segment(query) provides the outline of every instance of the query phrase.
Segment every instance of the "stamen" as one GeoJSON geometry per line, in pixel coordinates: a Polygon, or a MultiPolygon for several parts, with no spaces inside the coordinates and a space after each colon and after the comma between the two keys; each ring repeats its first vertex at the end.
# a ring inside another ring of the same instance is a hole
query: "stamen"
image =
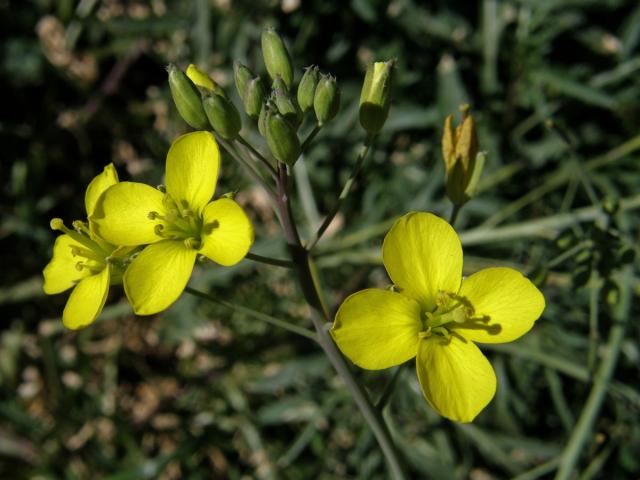
{"type": "Polygon", "coordinates": [[[179,217],[179,212],[174,209],[170,209],[166,214],[164,220],[168,222],[169,223],[174,223],[179,217]]]}
{"type": "Polygon", "coordinates": [[[85,266],[83,262],[77,262],[75,265],[76,270],[81,271],[85,268],[85,266]]]}
{"type": "Polygon", "coordinates": [[[427,330],[419,332],[418,335],[419,339],[423,339],[428,338],[432,335],[432,331],[430,327],[428,327],[427,330]]]}
{"type": "Polygon", "coordinates": [[[202,231],[205,235],[210,235],[215,229],[219,228],[219,223],[216,219],[214,222],[208,223],[203,226],[202,231]]]}
{"type": "Polygon", "coordinates": [[[66,228],[62,219],[58,218],[52,218],[50,222],[50,228],[55,231],[65,231],[62,229],[66,228]]]}
{"type": "Polygon", "coordinates": [[[201,248],[201,241],[191,237],[184,239],[184,245],[188,248],[198,250],[201,248]]]}
{"type": "Polygon", "coordinates": [[[164,238],[165,236],[164,231],[163,233],[164,227],[164,225],[160,224],[158,224],[154,226],[154,233],[159,236],[164,238]]]}
{"type": "Polygon", "coordinates": [[[187,208],[180,212],[182,217],[192,217],[195,215],[193,211],[191,209],[187,208]]]}
{"type": "Polygon", "coordinates": [[[86,223],[79,220],[76,220],[72,222],[72,224],[73,228],[79,233],[84,234],[88,236],[90,235],[88,227],[86,223]]]}
{"type": "Polygon", "coordinates": [[[440,327],[432,329],[433,333],[443,336],[448,340],[450,339],[450,334],[446,327],[440,327]]]}
{"type": "Polygon", "coordinates": [[[440,291],[438,291],[436,297],[436,305],[440,306],[441,307],[446,306],[450,299],[448,292],[440,291]]]}
{"type": "Polygon", "coordinates": [[[160,216],[158,212],[154,211],[150,211],[147,215],[147,218],[150,220],[155,220],[159,218],[160,216]]]}

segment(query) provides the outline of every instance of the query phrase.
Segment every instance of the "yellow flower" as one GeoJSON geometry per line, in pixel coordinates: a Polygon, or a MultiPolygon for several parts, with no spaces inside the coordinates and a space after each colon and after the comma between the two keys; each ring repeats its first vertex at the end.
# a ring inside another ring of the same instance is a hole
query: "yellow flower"
{"type": "MultiPolygon", "coordinates": [[[[87,326],[95,320],[102,310],[106,300],[110,284],[117,284],[121,282],[125,258],[132,248],[119,248],[101,239],[86,222],[78,221],[73,222],[74,229],[67,228],[61,219],[56,218],[51,221],[51,228],[65,233],[57,238],[54,246],[52,258],[43,271],[44,279],[43,289],[46,294],[56,294],[74,288],[63,311],[63,323],[67,328],[76,329],[87,326]]],[[[96,176],[90,183],[85,194],[85,206],[88,217],[92,214],[99,199],[106,189],[118,183],[117,173],[113,165],[109,164],[100,175],[96,176]]]]}
{"type": "Polygon", "coordinates": [[[219,149],[212,134],[201,131],[184,135],[175,140],[169,150],[166,162],[166,192],[141,183],[121,182],[107,190],[89,220],[101,237],[112,243],[128,246],[150,244],[134,258],[124,274],[124,289],[135,313],[142,315],[154,314],[167,308],[178,298],[186,286],[198,255],[202,255],[224,266],[234,265],[245,257],[254,239],[253,228],[246,214],[236,202],[227,198],[211,201],[217,181],[219,164],[219,149]]]}
{"type": "Polygon", "coordinates": [[[462,249],[458,236],[449,224],[435,215],[421,212],[411,212],[400,218],[386,235],[383,246],[383,263],[395,286],[393,290],[366,289],[349,296],[338,310],[331,333],[342,352],[358,366],[373,370],[389,368],[416,357],[417,373],[424,396],[431,406],[443,416],[459,422],[471,422],[494,397],[497,379],[490,363],[474,343],[499,343],[512,341],[529,331],[544,309],[545,303],[543,295],[531,282],[517,271],[509,268],[487,268],[462,280],[462,249]]]}

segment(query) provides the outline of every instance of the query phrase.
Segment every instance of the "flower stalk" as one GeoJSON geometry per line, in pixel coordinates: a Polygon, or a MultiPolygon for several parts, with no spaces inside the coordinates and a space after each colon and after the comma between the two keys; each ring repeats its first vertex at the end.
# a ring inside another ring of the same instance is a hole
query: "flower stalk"
{"type": "MultiPolygon", "coordinates": [[[[289,176],[285,167],[280,164],[277,185],[277,205],[292,261],[295,267],[302,292],[310,307],[312,320],[317,336],[317,341],[327,356],[336,371],[341,377],[377,440],[385,457],[392,478],[399,480],[406,478],[390,432],[381,415],[360,383],[356,380],[345,359],[324,326],[325,322],[331,322],[331,318],[325,308],[319,291],[313,275],[313,262],[308,250],[302,245],[292,213],[289,192],[289,176]]],[[[363,154],[358,158],[364,158],[363,154]]]]}

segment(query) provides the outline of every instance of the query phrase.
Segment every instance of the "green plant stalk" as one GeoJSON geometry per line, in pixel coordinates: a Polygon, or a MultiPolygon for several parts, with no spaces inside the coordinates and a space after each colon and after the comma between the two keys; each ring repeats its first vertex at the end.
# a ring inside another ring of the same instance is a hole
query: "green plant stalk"
{"type": "Polygon", "coordinates": [[[268,169],[271,175],[275,180],[277,172],[271,163],[258,151],[248,142],[239,134],[236,140],[245,147],[268,169]]]}
{"type": "MultiPolygon", "coordinates": [[[[479,229],[490,228],[495,226],[502,222],[526,206],[574,178],[574,173],[572,167],[568,166],[563,169],[554,173],[543,180],[540,186],[531,190],[524,195],[490,217],[480,225],[479,229]]],[[[632,153],[640,148],[640,135],[637,135],[624,143],[604,154],[587,161],[585,165],[585,171],[589,172],[610,164],[632,153]]]]}
{"type": "Polygon", "coordinates": [[[219,299],[214,296],[204,292],[189,287],[185,287],[185,292],[197,297],[219,304],[228,308],[258,319],[270,324],[286,330],[314,341],[317,341],[316,334],[312,331],[288,322],[254,310],[219,299]]]}
{"type": "Polygon", "coordinates": [[[589,290],[589,342],[587,360],[587,367],[590,373],[593,373],[595,368],[597,353],[600,338],[598,329],[599,321],[599,315],[600,311],[599,307],[599,303],[601,288],[601,283],[598,274],[594,267],[592,274],[591,283],[589,290]]]}
{"type": "Polygon", "coordinates": [[[452,226],[454,225],[457,219],[459,213],[462,207],[462,205],[458,204],[452,204],[452,209],[449,220],[449,224],[452,226]]]}
{"type": "Polygon", "coordinates": [[[270,257],[265,256],[256,254],[250,252],[246,256],[246,258],[256,262],[262,263],[274,266],[277,266],[285,268],[293,268],[293,264],[288,260],[277,259],[270,257]]]}
{"type": "Polygon", "coordinates": [[[269,195],[269,199],[273,199],[275,197],[275,193],[272,187],[268,184],[266,182],[262,175],[252,164],[247,161],[235,150],[231,144],[219,136],[216,135],[216,139],[219,144],[242,166],[252,179],[256,181],[269,195]]]}
{"type": "Polygon", "coordinates": [[[391,435],[380,413],[373,404],[367,393],[353,375],[347,363],[328,332],[324,327],[325,322],[331,322],[330,317],[323,303],[313,275],[313,263],[308,251],[302,244],[292,215],[290,199],[289,179],[285,165],[280,165],[277,186],[277,204],[282,220],[283,229],[293,263],[295,264],[302,292],[311,309],[311,317],[317,336],[317,341],[333,366],[342,379],[378,442],[387,462],[391,478],[398,480],[406,478],[391,435]]]}
{"type": "Polygon", "coordinates": [[[583,409],[562,456],[559,468],[555,480],[567,480],[571,477],[590,434],[603,403],[608,386],[612,378],[618,360],[622,342],[625,336],[625,329],[630,311],[632,293],[631,288],[631,270],[628,266],[623,272],[620,283],[621,287],[620,301],[614,315],[614,322],[610,330],[607,346],[607,352],[594,377],[594,383],[583,409]]]}
{"type": "Polygon", "coordinates": [[[370,149],[374,136],[369,134],[365,140],[365,141],[362,149],[351,172],[350,176],[343,187],[336,204],[330,214],[326,217],[314,236],[306,245],[306,249],[310,251],[313,249],[333,220],[340,209],[344,201],[349,194],[353,184],[361,169],[364,161],[370,149]]]}
{"type": "Polygon", "coordinates": [[[309,134],[304,141],[301,146],[301,152],[304,153],[308,148],[312,141],[315,137],[320,131],[322,127],[321,125],[317,124],[316,124],[313,129],[309,134]]]}

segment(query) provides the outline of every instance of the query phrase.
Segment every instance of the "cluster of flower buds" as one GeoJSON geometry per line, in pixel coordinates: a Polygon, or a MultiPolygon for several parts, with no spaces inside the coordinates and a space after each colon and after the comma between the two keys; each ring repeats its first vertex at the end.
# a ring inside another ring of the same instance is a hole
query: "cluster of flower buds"
{"type": "Polygon", "coordinates": [[[465,104],[460,107],[462,118],[461,123],[454,127],[453,122],[453,115],[449,115],[445,120],[442,142],[442,150],[446,172],[446,193],[451,202],[459,207],[465,204],[475,193],[485,162],[485,152],[479,152],[478,141],[474,118],[469,114],[470,106],[465,104]]]}
{"type": "MultiPolygon", "coordinates": [[[[261,44],[264,63],[271,82],[270,90],[262,77],[240,62],[234,62],[234,82],[243,110],[250,119],[255,121],[273,156],[280,162],[292,166],[300,155],[302,147],[298,132],[308,114],[313,111],[315,128],[320,128],[337,116],[340,104],[340,91],[335,76],[321,73],[317,66],[307,67],[294,93],[294,69],[291,57],[282,39],[275,30],[270,28],[262,31],[261,44]]],[[[185,72],[170,64],[169,69],[169,82],[173,99],[182,118],[192,127],[199,130],[213,130],[224,139],[232,140],[237,137],[242,127],[240,112],[222,89],[208,76],[192,64],[185,72]]],[[[369,135],[376,135],[384,124],[389,111],[391,78],[394,61],[371,64],[367,71],[360,101],[360,122],[369,135]]]]}

